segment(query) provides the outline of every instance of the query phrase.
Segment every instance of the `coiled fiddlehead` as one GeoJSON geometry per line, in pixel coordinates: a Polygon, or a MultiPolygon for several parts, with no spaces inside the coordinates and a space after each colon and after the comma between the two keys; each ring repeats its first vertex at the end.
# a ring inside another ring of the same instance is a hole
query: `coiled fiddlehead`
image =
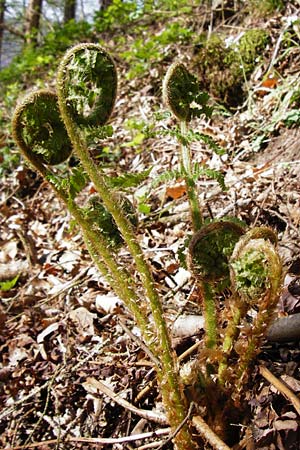
{"type": "Polygon", "coordinates": [[[237,340],[235,347],[240,355],[238,363],[238,369],[235,375],[238,382],[234,385],[238,393],[240,390],[249,366],[254,357],[259,353],[262,341],[266,331],[272,320],[277,303],[282,284],[283,273],[281,261],[276,248],[277,238],[273,231],[266,227],[252,229],[242,237],[236,246],[230,260],[230,271],[231,281],[239,307],[249,309],[254,307],[257,311],[256,316],[253,321],[250,332],[237,340]]]}
{"type": "Polygon", "coordinates": [[[226,221],[212,223],[203,226],[193,237],[189,245],[188,252],[188,264],[191,271],[199,282],[203,298],[206,338],[206,344],[208,348],[215,348],[218,340],[218,322],[216,310],[216,303],[215,294],[223,290],[229,285],[229,259],[236,243],[240,238],[244,232],[242,227],[232,222],[226,221]]]}
{"type": "Polygon", "coordinates": [[[215,285],[221,282],[229,282],[229,259],[233,251],[235,245],[244,233],[243,227],[233,222],[227,221],[220,221],[211,223],[203,226],[192,238],[189,245],[188,256],[189,267],[196,278],[215,285]]]}
{"type": "MultiPolygon", "coordinates": [[[[92,223],[98,227],[100,231],[107,239],[108,244],[114,249],[118,249],[124,242],[123,238],[111,214],[105,207],[99,196],[95,195],[89,199],[85,214],[92,223]]],[[[138,225],[138,219],[132,203],[124,196],[119,195],[119,201],[125,214],[136,229],[138,225]]]]}
{"type": "Polygon", "coordinates": [[[186,137],[188,130],[188,123],[194,116],[198,116],[209,111],[209,109],[206,105],[208,98],[207,94],[200,91],[199,83],[195,77],[191,74],[182,63],[174,63],[169,68],[164,79],[162,89],[164,102],[175,116],[180,122],[181,137],[180,146],[181,150],[180,154],[181,164],[181,168],[185,175],[184,176],[191,214],[193,229],[197,232],[201,227],[203,222],[201,209],[195,182],[193,178],[193,172],[192,168],[190,150],[186,142],[186,137]]]}
{"type": "Polygon", "coordinates": [[[72,145],[59,112],[57,96],[54,92],[47,90],[39,90],[29,93],[17,107],[14,114],[12,122],[13,137],[27,159],[34,163],[38,161],[43,164],[56,165],[61,163],[69,157],[72,151],[72,145]]]}
{"type": "Polygon", "coordinates": [[[231,283],[235,290],[243,301],[251,306],[259,302],[261,298],[268,299],[269,307],[277,300],[277,295],[281,284],[282,272],[282,265],[275,247],[277,243],[277,238],[274,232],[265,226],[252,229],[246,233],[236,246],[230,260],[231,283]]]}
{"type": "Polygon", "coordinates": [[[117,93],[117,73],[115,64],[110,54],[97,44],[88,43],[86,44],[80,44],[70,49],[65,55],[62,64],[62,68],[60,82],[60,89],[65,101],[68,113],[72,118],[73,122],[78,125],[91,126],[91,127],[104,125],[109,119],[114,107],[117,93]]]}

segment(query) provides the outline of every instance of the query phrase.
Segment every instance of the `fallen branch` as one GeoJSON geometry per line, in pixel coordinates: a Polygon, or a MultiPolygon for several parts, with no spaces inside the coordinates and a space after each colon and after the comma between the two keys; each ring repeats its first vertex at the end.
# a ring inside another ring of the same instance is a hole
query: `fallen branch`
{"type": "Polygon", "coordinates": [[[269,328],[267,332],[267,338],[269,341],[280,342],[284,342],[296,340],[300,339],[300,313],[296,313],[288,316],[279,318],[274,321],[269,328]]]}

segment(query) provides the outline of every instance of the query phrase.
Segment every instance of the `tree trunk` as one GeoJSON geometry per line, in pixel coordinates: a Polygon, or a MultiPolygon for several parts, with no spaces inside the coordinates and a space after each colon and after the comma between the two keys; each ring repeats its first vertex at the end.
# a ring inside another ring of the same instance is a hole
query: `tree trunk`
{"type": "Polygon", "coordinates": [[[39,28],[40,26],[40,20],[43,0],[30,0],[26,12],[26,20],[25,18],[26,26],[26,43],[31,44],[35,46],[37,45],[39,28]]]}
{"type": "Polygon", "coordinates": [[[64,7],[64,23],[66,23],[71,20],[74,19],[75,19],[76,11],[76,0],[65,0],[64,7]]]}
{"type": "Polygon", "coordinates": [[[0,70],[1,68],[2,50],[3,37],[4,31],[4,24],[5,6],[5,0],[0,0],[0,70]]]}
{"type": "Polygon", "coordinates": [[[99,7],[100,11],[103,10],[104,10],[110,5],[111,5],[113,0],[99,0],[99,7]]]}

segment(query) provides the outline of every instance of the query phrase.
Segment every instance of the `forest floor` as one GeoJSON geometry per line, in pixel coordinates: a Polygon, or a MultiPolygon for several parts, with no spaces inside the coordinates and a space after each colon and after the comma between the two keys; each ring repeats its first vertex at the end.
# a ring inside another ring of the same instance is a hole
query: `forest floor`
{"type": "MultiPolygon", "coordinates": [[[[131,315],[93,265],[78,230],[48,185],[22,162],[16,170],[3,176],[0,194],[0,224],[1,228],[0,269],[1,282],[21,272],[15,287],[1,292],[0,313],[0,447],[7,449],[36,448],[41,449],[133,449],[160,448],[169,435],[168,427],[143,418],[103,390],[98,382],[102,380],[122,400],[126,400],[137,408],[161,410],[152,364],[142,348],[131,315]],[[139,435],[139,440],[130,441],[131,435],[139,435]]],[[[300,91],[300,48],[296,47],[284,57],[277,47],[285,23],[282,16],[276,15],[263,25],[271,29],[272,39],[268,57],[248,82],[249,97],[232,115],[215,114],[209,123],[199,118],[192,123],[193,129],[210,135],[226,151],[223,156],[213,155],[201,141],[192,144],[193,159],[225,174],[227,190],[223,191],[215,180],[199,179],[198,187],[205,218],[238,217],[249,226],[268,225],[278,232],[279,250],[287,274],[278,307],[278,316],[300,313],[300,297],[298,281],[300,276],[300,158],[300,133],[297,123],[288,122],[283,100],[293,85],[300,91]],[[277,79],[272,86],[261,86],[261,80],[275,54],[277,79]]],[[[124,125],[126,118],[149,123],[153,121],[153,111],[165,111],[157,85],[153,89],[152,73],[141,79],[128,82],[121,79],[118,98],[112,122],[116,133],[102,146],[116,146],[117,152],[107,157],[107,171],[113,174],[138,173],[153,167],[149,177],[130,198],[135,201],[146,192],[151,211],[140,215],[138,237],[152,270],[161,295],[168,324],[171,330],[180,316],[201,314],[195,281],[189,272],[180,266],[178,251],[190,229],[187,197],[180,181],[164,182],[155,187],[153,179],[178,164],[178,144],[175,138],[162,134],[158,137],[143,137],[141,143],[133,143],[136,130],[124,125]]],[[[252,368],[245,394],[251,413],[247,425],[243,425],[243,417],[236,425],[238,437],[234,449],[296,450],[300,448],[299,412],[287,397],[261,375],[258,367],[265,366],[300,398],[300,352],[299,339],[288,342],[266,342],[252,368]]],[[[203,338],[203,329],[191,334],[187,329],[184,336],[172,336],[178,354],[203,338]]],[[[172,118],[161,118],[155,122],[156,129],[165,129],[176,125],[172,118]]],[[[126,249],[121,249],[120,258],[132,270],[126,249]]],[[[93,185],[88,185],[82,195],[88,197],[93,193],[93,185]]],[[[162,448],[173,449],[170,441],[162,448]]],[[[294,9],[289,14],[300,13],[294,9]]]]}

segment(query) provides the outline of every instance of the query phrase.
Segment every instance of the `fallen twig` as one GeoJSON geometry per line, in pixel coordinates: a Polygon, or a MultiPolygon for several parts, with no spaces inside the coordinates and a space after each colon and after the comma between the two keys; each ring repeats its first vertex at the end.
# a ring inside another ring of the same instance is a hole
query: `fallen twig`
{"type": "Polygon", "coordinates": [[[166,418],[163,414],[154,412],[149,410],[140,409],[134,406],[126,400],[121,398],[118,393],[113,392],[110,388],[100,381],[90,377],[83,384],[83,386],[88,392],[93,394],[101,392],[106,395],[118,404],[128,410],[136,414],[140,417],[142,417],[148,420],[153,421],[160,424],[164,424],[164,425],[168,423],[166,418]]]}
{"type": "Polygon", "coordinates": [[[200,433],[202,438],[206,441],[216,450],[230,450],[230,446],[229,448],[214,432],[206,423],[200,416],[195,416],[192,418],[192,422],[195,427],[199,433],[200,433]]]}
{"type": "MultiPolygon", "coordinates": [[[[141,440],[169,434],[171,429],[169,428],[164,428],[152,432],[148,432],[134,435],[117,438],[93,438],[75,437],[66,438],[62,441],[64,442],[88,443],[104,445],[123,443],[141,440]]],[[[42,445],[49,445],[54,444],[56,445],[60,443],[59,439],[53,439],[51,440],[45,440],[45,441],[29,443],[25,445],[15,446],[7,448],[1,448],[0,450],[20,450],[30,448],[34,448],[38,447],[42,445]]]]}
{"type": "Polygon", "coordinates": [[[280,342],[284,342],[296,340],[300,339],[300,313],[296,313],[285,317],[281,317],[277,319],[272,323],[267,332],[267,338],[269,341],[280,342]]]}
{"type": "Polygon", "coordinates": [[[261,365],[260,367],[259,365],[260,374],[268,381],[280,392],[290,401],[296,410],[299,415],[300,415],[300,399],[281,381],[277,378],[265,367],[261,365]]]}

